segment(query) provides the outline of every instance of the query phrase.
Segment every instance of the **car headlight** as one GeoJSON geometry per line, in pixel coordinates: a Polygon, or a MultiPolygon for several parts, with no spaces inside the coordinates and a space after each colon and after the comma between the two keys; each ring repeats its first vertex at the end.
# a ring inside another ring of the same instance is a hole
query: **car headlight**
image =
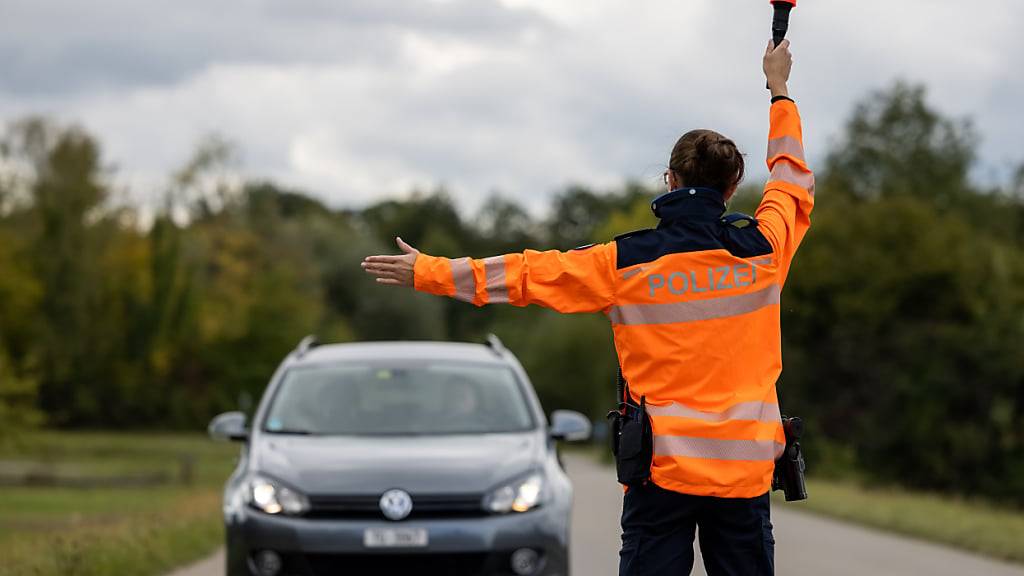
{"type": "Polygon", "coordinates": [[[309,510],[309,503],[307,498],[297,491],[285,486],[278,481],[261,476],[255,476],[247,484],[246,496],[250,505],[259,510],[268,514],[277,514],[300,515],[309,510]]]}
{"type": "Polygon", "coordinates": [[[492,491],[485,500],[485,508],[489,511],[495,513],[525,512],[534,508],[541,503],[544,489],[544,479],[541,473],[532,473],[513,482],[502,486],[492,491]]]}

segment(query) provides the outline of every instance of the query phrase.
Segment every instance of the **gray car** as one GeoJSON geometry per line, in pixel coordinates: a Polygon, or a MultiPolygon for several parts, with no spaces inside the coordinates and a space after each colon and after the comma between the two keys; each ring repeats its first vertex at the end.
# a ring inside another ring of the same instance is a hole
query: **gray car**
{"type": "Polygon", "coordinates": [[[550,427],[530,381],[518,360],[493,336],[487,344],[390,342],[318,346],[308,338],[280,364],[264,394],[249,428],[242,412],[223,413],[210,423],[212,437],[244,442],[238,466],[226,484],[224,499],[228,576],[433,575],[567,575],[572,487],[558,459],[556,440],[585,440],[590,434],[590,421],[577,412],[554,411],[550,427]]]}

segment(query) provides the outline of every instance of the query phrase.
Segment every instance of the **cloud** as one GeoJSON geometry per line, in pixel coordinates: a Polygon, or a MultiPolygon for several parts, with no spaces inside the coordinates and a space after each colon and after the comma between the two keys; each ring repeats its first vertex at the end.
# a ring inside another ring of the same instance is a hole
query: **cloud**
{"type": "Polygon", "coordinates": [[[14,93],[47,94],[95,89],[118,89],[178,82],[212,64],[273,64],[338,63],[393,65],[400,55],[395,48],[396,37],[409,30],[485,43],[506,42],[525,31],[544,26],[545,20],[529,9],[504,7],[495,0],[393,0],[385,2],[374,0],[318,0],[209,2],[201,0],[150,1],[112,0],[41,2],[33,0],[15,0],[5,7],[0,26],[0,90],[14,93]]]}
{"type": "MultiPolygon", "coordinates": [[[[444,183],[468,207],[479,205],[490,191],[499,190],[540,211],[553,191],[571,182],[611,187],[630,177],[657,183],[671,145],[683,130],[710,127],[732,136],[750,156],[751,179],[761,178],[768,102],[759,67],[771,11],[768,5],[737,0],[669,1],[555,0],[371,0],[229,3],[104,0],[83,4],[67,1],[56,19],[39,3],[15,3],[0,26],[0,50],[14,55],[0,63],[0,117],[10,119],[30,111],[81,121],[99,136],[127,181],[151,191],[205,133],[218,132],[241,144],[247,173],[313,191],[336,205],[358,206],[382,197],[444,183]]],[[[933,104],[948,115],[971,115],[985,138],[983,173],[1001,174],[1024,155],[1013,127],[1024,125],[1024,85],[1014,60],[1024,47],[1012,25],[1024,16],[1024,3],[996,0],[966,10],[960,1],[805,2],[794,12],[792,34],[797,61],[791,88],[802,109],[810,158],[819,161],[856,100],[900,77],[927,83],[933,104]]]]}

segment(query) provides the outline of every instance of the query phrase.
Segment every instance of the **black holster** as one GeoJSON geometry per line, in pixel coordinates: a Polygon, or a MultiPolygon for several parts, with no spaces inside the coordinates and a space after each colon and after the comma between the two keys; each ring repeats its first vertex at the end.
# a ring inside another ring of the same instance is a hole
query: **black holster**
{"type": "Polygon", "coordinates": [[[808,496],[805,481],[805,464],[800,443],[803,433],[803,424],[802,419],[798,417],[790,418],[783,416],[782,421],[786,439],[786,447],[781,457],[776,460],[772,483],[773,492],[780,490],[784,492],[786,501],[794,501],[805,500],[808,496]]]}
{"type": "Polygon", "coordinates": [[[611,449],[615,459],[618,483],[628,486],[640,485],[647,482],[650,477],[650,470],[653,454],[653,441],[651,424],[646,409],[646,398],[642,395],[639,405],[634,404],[628,394],[628,389],[620,370],[618,376],[619,380],[617,388],[620,400],[616,409],[609,412],[607,416],[610,427],[611,449]]]}

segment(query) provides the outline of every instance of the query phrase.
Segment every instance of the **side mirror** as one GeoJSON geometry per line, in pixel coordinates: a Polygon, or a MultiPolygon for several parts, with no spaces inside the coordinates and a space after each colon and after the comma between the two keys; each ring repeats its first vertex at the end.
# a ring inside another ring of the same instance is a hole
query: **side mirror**
{"type": "Polygon", "coordinates": [[[550,430],[550,436],[557,440],[562,440],[570,442],[576,442],[585,441],[590,438],[592,428],[590,420],[585,416],[579,412],[568,410],[557,410],[552,413],[552,424],[550,430]]]}
{"type": "Polygon", "coordinates": [[[221,414],[215,417],[210,423],[208,427],[208,433],[212,439],[222,441],[244,441],[248,439],[248,431],[246,427],[246,416],[243,412],[234,411],[221,414]]]}

